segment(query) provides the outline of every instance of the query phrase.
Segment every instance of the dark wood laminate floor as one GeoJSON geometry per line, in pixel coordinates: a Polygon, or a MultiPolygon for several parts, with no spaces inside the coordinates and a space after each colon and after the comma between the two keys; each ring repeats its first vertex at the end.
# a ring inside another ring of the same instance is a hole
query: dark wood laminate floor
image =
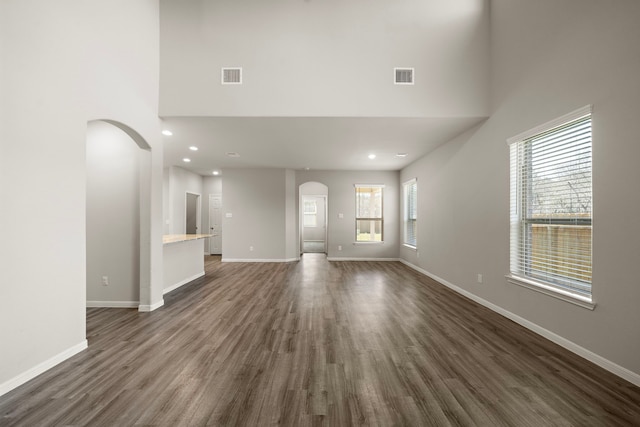
{"type": "Polygon", "coordinates": [[[87,309],[89,349],[0,398],[0,426],[250,425],[331,426],[366,425],[445,426],[449,425],[512,426],[595,426],[640,425],[640,389],[457,294],[397,262],[327,262],[322,254],[306,254],[301,262],[285,264],[220,263],[219,257],[206,257],[206,276],[166,296],[165,307],[149,314],[126,309],[87,309]]]}

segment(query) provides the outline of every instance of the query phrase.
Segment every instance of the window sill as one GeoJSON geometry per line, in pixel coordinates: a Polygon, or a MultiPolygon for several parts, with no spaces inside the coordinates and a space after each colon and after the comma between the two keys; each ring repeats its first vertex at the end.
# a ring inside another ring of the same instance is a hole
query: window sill
{"type": "Polygon", "coordinates": [[[507,275],[506,278],[508,282],[534,291],[539,292],[557,299],[591,310],[595,310],[596,303],[590,298],[580,295],[552,287],[539,282],[512,275],[507,275]]]}
{"type": "Polygon", "coordinates": [[[379,245],[384,244],[384,242],[376,241],[361,241],[359,242],[353,242],[353,245],[379,245]]]}
{"type": "Polygon", "coordinates": [[[415,251],[417,251],[417,246],[414,246],[409,244],[403,243],[402,246],[407,249],[415,251]]]}

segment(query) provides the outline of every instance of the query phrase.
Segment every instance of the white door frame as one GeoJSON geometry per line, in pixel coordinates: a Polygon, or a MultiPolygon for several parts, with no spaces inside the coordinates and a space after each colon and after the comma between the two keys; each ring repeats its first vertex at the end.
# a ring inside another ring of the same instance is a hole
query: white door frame
{"type": "Polygon", "coordinates": [[[324,221],[323,225],[324,229],[324,253],[327,254],[328,252],[328,195],[323,195],[301,194],[300,199],[299,215],[300,231],[300,253],[302,254],[304,251],[304,200],[306,197],[319,198],[323,199],[324,211],[324,221]]]}

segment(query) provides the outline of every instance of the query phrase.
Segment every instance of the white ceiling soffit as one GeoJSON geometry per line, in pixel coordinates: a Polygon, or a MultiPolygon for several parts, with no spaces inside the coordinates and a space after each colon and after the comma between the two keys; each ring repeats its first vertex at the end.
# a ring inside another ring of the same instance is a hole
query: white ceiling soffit
{"type": "Polygon", "coordinates": [[[399,170],[456,136],[484,120],[480,117],[450,118],[301,118],[281,117],[267,118],[204,117],[200,118],[163,118],[163,128],[173,131],[173,136],[164,138],[164,166],[176,165],[202,175],[209,175],[215,170],[230,168],[276,168],[326,170],[399,170]],[[198,152],[190,152],[189,146],[198,146],[198,152]],[[187,164],[181,160],[188,155],[192,161],[187,164]],[[371,161],[367,156],[373,152],[377,157],[371,161]],[[396,153],[408,153],[407,157],[397,157],[396,153]],[[238,157],[227,156],[229,152],[238,153],[238,157]]]}

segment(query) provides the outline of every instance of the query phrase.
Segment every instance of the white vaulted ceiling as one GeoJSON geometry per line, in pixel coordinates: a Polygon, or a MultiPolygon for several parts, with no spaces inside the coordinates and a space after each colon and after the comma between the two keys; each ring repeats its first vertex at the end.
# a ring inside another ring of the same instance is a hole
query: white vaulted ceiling
{"type": "Polygon", "coordinates": [[[215,169],[235,167],[263,167],[359,170],[398,170],[484,119],[488,116],[488,78],[489,46],[488,0],[275,0],[267,2],[260,0],[195,0],[191,1],[161,0],[160,77],[160,114],[173,136],[165,139],[165,165],[177,165],[204,175],[215,169]],[[393,67],[415,67],[415,85],[405,86],[393,85],[393,67]],[[222,85],[220,81],[221,67],[243,67],[243,85],[222,85]],[[226,152],[239,152],[240,158],[228,158],[226,152]],[[200,149],[195,153],[187,150],[192,144],[200,149]],[[405,158],[395,157],[398,152],[409,153],[405,158]],[[370,152],[378,156],[372,161],[366,157],[370,152]],[[188,164],[182,162],[184,156],[193,160],[188,164]]]}

